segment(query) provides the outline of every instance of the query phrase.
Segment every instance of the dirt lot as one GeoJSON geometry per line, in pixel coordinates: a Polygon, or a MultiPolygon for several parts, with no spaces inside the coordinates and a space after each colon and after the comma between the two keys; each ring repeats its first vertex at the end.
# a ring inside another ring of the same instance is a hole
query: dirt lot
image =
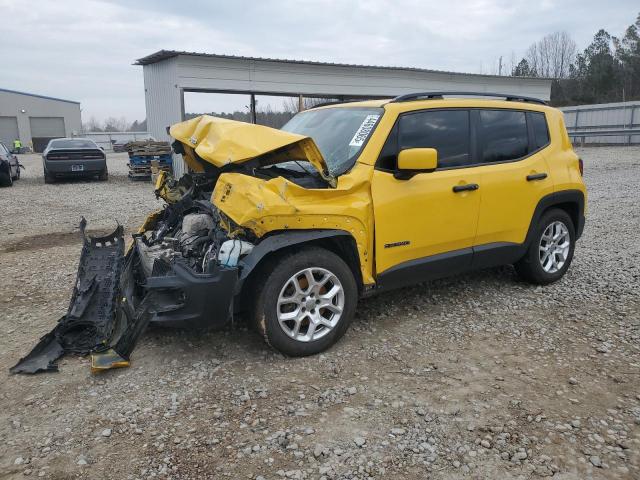
{"type": "Polygon", "coordinates": [[[213,478],[250,479],[309,478],[345,479],[384,478],[434,479],[457,478],[525,479],[547,476],[564,479],[605,478],[640,479],[640,192],[640,147],[582,149],[590,195],[587,225],[567,277],[553,286],[537,288],[519,282],[509,266],[422,285],[362,301],[352,328],[338,345],[323,355],[302,359],[282,358],[239,322],[223,333],[202,333],[151,328],[133,355],[131,368],[92,376],[86,358],[65,358],[57,374],[10,376],[8,370],[66,310],[81,245],[75,227],[83,214],[92,229],[112,229],[116,219],[132,230],[158,204],[148,183],[129,183],[123,154],[109,157],[110,182],[78,182],[44,185],[39,157],[22,156],[27,169],[13,188],[0,189],[0,267],[2,283],[0,301],[0,478],[21,478],[26,475],[50,478],[213,478]]]}

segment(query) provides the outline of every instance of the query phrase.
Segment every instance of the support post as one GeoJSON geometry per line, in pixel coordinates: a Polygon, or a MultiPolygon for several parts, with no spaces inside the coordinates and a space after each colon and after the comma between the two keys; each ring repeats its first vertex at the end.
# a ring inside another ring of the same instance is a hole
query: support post
{"type": "Polygon", "coordinates": [[[181,120],[184,121],[186,120],[185,109],[184,93],[184,89],[180,88],[179,91],[180,99],[180,103],[181,113],[180,111],[181,116],[181,120]]]}
{"type": "Polygon", "coordinates": [[[255,94],[251,94],[250,97],[250,111],[251,123],[256,124],[257,122],[256,107],[256,103],[255,94]]]}
{"type": "Polygon", "coordinates": [[[300,112],[304,111],[304,99],[303,95],[300,94],[298,97],[298,112],[300,112]]]}

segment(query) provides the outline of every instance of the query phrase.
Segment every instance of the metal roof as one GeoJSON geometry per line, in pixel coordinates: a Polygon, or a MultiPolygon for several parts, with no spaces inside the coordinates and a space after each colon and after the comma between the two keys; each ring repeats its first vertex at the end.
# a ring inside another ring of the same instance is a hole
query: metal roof
{"type": "Polygon", "coordinates": [[[148,65],[182,55],[227,59],[275,62],[293,64],[361,68],[388,70],[401,70],[406,71],[471,76],[482,77],[532,79],[541,80],[551,80],[551,79],[540,77],[508,77],[504,76],[472,73],[457,72],[438,70],[410,67],[384,66],[357,64],[349,64],[329,62],[271,58],[265,57],[253,57],[195,52],[168,50],[163,49],[135,61],[134,65],[148,65]]]}
{"type": "Polygon", "coordinates": [[[34,97],[51,100],[77,104],[79,105],[81,102],[75,101],[47,96],[36,94],[19,91],[12,90],[8,89],[0,88],[0,92],[4,92],[22,95],[34,97]]]}

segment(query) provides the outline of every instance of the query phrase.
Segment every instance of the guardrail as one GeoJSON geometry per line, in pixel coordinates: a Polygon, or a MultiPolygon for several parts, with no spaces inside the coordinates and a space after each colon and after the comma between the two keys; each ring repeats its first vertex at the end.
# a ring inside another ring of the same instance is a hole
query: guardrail
{"type": "Polygon", "coordinates": [[[636,136],[640,137],[640,128],[636,128],[630,129],[631,128],[619,129],[602,129],[580,130],[575,130],[568,127],[568,135],[574,142],[579,139],[581,145],[585,145],[587,137],[626,137],[628,146],[632,144],[632,137],[636,136]]]}

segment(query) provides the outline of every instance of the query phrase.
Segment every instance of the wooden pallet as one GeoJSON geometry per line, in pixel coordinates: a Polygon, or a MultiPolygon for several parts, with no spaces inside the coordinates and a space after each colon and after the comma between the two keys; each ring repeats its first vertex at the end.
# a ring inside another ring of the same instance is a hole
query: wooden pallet
{"type": "Polygon", "coordinates": [[[145,141],[138,141],[128,142],[124,145],[124,149],[129,153],[129,156],[141,156],[164,155],[172,153],[171,147],[169,143],[165,142],[147,140],[145,141]]]}

